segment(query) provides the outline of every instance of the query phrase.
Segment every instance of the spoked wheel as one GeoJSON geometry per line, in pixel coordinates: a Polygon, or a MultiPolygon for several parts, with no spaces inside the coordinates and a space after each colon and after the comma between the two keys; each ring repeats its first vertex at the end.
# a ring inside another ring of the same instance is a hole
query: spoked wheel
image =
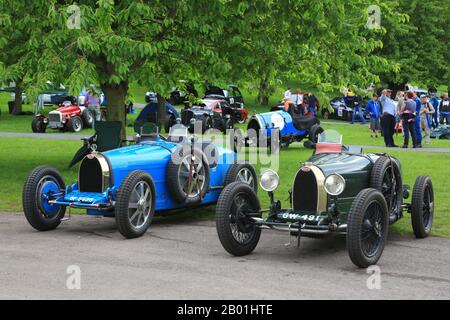
{"type": "Polygon", "coordinates": [[[83,113],[82,111],[82,116],[85,128],[86,127],[92,128],[94,123],[94,116],[91,110],[87,109],[84,109],[83,113]]]}
{"type": "Polygon", "coordinates": [[[191,151],[191,146],[187,146],[181,147],[173,153],[167,170],[168,188],[175,201],[187,205],[198,204],[206,193],[209,187],[209,168],[202,151],[195,149],[191,151]]]}
{"type": "Polygon", "coordinates": [[[83,128],[83,122],[81,118],[77,116],[75,116],[69,119],[67,126],[68,124],[68,127],[69,131],[74,132],[80,132],[83,128]]]}
{"type": "Polygon", "coordinates": [[[235,163],[229,168],[225,178],[225,186],[234,182],[241,182],[248,185],[257,193],[258,189],[258,184],[256,172],[253,166],[249,163],[245,161],[246,162],[241,162],[235,163]]]}
{"type": "Polygon", "coordinates": [[[134,238],[142,236],[148,229],[152,221],[155,209],[155,187],[152,179],[148,174],[143,171],[133,171],[126,177],[117,193],[117,198],[115,212],[116,223],[121,234],[127,238],[134,238]]]}
{"type": "Polygon", "coordinates": [[[39,231],[47,231],[57,228],[65,214],[65,207],[58,205],[49,203],[50,200],[65,189],[64,181],[58,171],[48,166],[42,166],[33,170],[28,177],[24,185],[23,192],[23,208],[26,219],[32,227],[39,231]]]}
{"type": "Polygon", "coordinates": [[[413,229],[414,233],[417,238],[424,238],[428,236],[431,232],[433,222],[434,214],[434,195],[433,186],[431,180],[428,176],[419,176],[416,180],[413,191],[412,201],[411,208],[411,216],[413,229]]]}
{"type": "Polygon", "coordinates": [[[361,268],[366,268],[377,263],[381,256],[386,242],[388,230],[388,213],[386,201],[383,195],[378,191],[374,189],[364,189],[356,197],[351,207],[348,217],[347,246],[350,258],[355,265],[361,268]]]}
{"type": "Polygon", "coordinates": [[[248,185],[240,182],[233,182],[223,190],[219,198],[216,209],[216,227],[220,241],[225,250],[231,254],[237,256],[241,256],[249,254],[255,249],[259,241],[261,230],[251,221],[250,217],[260,217],[260,204],[256,194],[252,188],[248,185]]]}
{"type": "Polygon", "coordinates": [[[375,163],[371,173],[371,187],[381,192],[385,198],[388,207],[389,217],[389,223],[391,224],[397,221],[401,217],[402,209],[402,193],[403,189],[402,184],[402,179],[399,167],[393,160],[383,156],[378,159],[375,163]]]}

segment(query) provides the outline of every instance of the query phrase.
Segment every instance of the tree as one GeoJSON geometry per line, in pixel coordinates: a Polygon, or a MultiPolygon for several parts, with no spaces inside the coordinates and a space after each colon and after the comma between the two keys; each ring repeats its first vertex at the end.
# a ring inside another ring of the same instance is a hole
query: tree
{"type": "Polygon", "coordinates": [[[384,0],[380,2],[383,7],[383,12],[397,12],[397,16],[401,14],[403,23],[398,23],[394,15],[383,15],[383,28],[387,31],[381,38],[385,46],[376,53],[381,55],[390,61],[394,61],[399,65],[399,70],[384,70],[380,72],[382,82],[393,88],[402,89],[406,83],[411,82],[427,86],[436,86],[450,81],[448,64],[450,60],[448,47],[449,33],[449,11],[448,0],[415,1],[402,0],[398,1],[384,0]]]}
{"type": "MultiPolygon", "coordinates": [[[[61,74],[67,75],[66,81],[72,93],[77,93],[84,85],[92,83],[100,86],[104,92],[108,106],[108,119],[125,121],[124,104],[130,82],[134,81],[151,86],[154,91],[164,93],[180,79],[217,78],[229,68],[229,63],[220,60],[214,44],[221,40],[225,27],[227,18],[233,18],[233,10],[239,5],[238,1],[195,1],[183,0],[178,2],[161,0],[150,3],[129,0],[124,1],[100,0],[98,1],[80,1],[76,7],[69,7],[69,1],[51,1],[47,6],[49,19],[53,22],[52,31],[43,37],[41,41],[45,49],[36,66],[36,73],[32,80],[41,84],[45,79],[54,78],[61,74]],[[67,20],[80,12],[79,28],[68,28],[67,20]]],[[[162,107],[160,120],[164,120],[162,107]]]]}

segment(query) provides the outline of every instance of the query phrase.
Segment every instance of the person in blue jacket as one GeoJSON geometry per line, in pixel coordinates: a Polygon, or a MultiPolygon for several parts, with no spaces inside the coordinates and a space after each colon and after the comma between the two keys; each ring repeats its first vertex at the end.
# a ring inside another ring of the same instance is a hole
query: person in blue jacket
{"type": "Polygon", "coordinates": [[[433,114],[432,121],[432,126],[433,128],[437,128],[439,126],[438,117],[438,113],[439,105],[440,101],[435,92],[431,93],[431,98],[429,101],[434,108],[435,109],[435,113],[433,114]]]}
{"type": "Polygon", "coordinates": [[[417,147],[420,148],[422,147],[422,132],[420,116],[421,106],[422,104],[420,99],[417,95],[417,94],[414,90],[413,95],[414,93],[414,100],[416,104],[416,117],[414,126],[416,134],[417,143],[417,147]]]}
{"type": "Polygon", "coordinates": [[[366,107],[366,111],[370,116],[370,122],[371,138],[376,137],[374,138],[378,138],[378,132],[380,129],[380,123],[381,109],[380,105],[378,101],[378,96],[375,94],[373,94],[372,99],[367,103],[366,107]]]}

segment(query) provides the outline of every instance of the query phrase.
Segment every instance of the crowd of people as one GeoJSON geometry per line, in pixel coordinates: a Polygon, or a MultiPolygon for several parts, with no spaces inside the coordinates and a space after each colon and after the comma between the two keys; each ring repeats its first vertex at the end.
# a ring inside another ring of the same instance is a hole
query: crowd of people
{"type": "MultiPolygon", "coordinates": [[[[411,139],[413,148],[422,148],[422,143],[429,144],[430,140],[431,130],[442,124],[450,125],[450,102],[448,93],[445,93],[440,100],[435,92],[428,95],[423,94],[419,97],[416,91],[398,92],[395,98],[392,98],[392,90],[388,89],[384,89],[380,96],[373,94],[371,98],[367,103],[363,112],[363,100],[361,96],[349,91],[344,92],[344,103],[353,110],[352,117],[352,123],[359,121],[363,124],[367,123],[364,114],[369,115],[370,121],[370,134],[372,138],[378,138],[379,135],[383,136],[386,147],[393,148],[398,147],[394,141],[394,133],[402,130],[404,139],[403,148],[408,148],[411,139]]],[[[316,117],[320,106],[318,98],[314,94],[307,92],[305,93],[298,87],[294,93],[288,87],[284,94],[283,102],[285,110],[287,111],[293,108],[295,113],[311,117],[316,117]]]]}
{"type": "Polygon", "coordinates": [[[450,105],[448,93],[445,93],[440,101],[435,93],[431,93],[429,98],[426,94],[419,97],[415,91],[402,92],[398,92],[395,99],[391,98],[392,92],[390,89],[385,89],[379,98],[375,93],[366,106],[366,112],[371,116],[371,136],[377,137],[380,129],[385,141],[386,147],[398,147],[394,142],[393,136],[395,132],[399,128],[398,124],[401,123],[404,139],[403,148],[408,148],[411,137],[413,148],[421,148],[424,140],[425,144],[430,144],[430,138],[431,130],[444,123],[450,125],[450,105]]]}
{"type": "Polygon", "coordinates": [[[317,97],[312,93],[308,92],[304,92],[298,87],[294,93],[288,87],[284,95],[283,101],[285,110],[288,111],[290,105],[294,105],[294,112],[298,114],[307,116],[312,118],[317,116],[317,112],[320,107],[319,101],[317,97]]]}

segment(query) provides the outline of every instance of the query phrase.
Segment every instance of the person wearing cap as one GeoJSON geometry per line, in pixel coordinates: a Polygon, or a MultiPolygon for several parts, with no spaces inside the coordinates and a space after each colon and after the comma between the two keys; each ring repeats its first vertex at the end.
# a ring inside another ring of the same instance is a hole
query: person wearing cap
{"type": "Polygon", "coordinates": [[[415,103],[416,103],[416,114],[417,114],[415,122],[415,128],[417,141],[417,145],[420,149],[422,146],[422,132],[420,116],[421,104],[422,106],[421,99],[417,96],[417,92],[415,91],[413,91],[415,103]]]}
{"type": "Polygon", "coordinates": [[[435,113],[433,114],[432,121],[432,126],[433,128],[437,128],[439,124],[438,118],[439,106],[439,99],[434,91],[431,94],[431,97],[429,101],[432,105],[434,107],[435,113]]]}
{"type": "Polygon", "coordinates": [[[425,136],[425,143],[428,145],[430,142],[430,136],[432,124],[432,119],[433,115],[435,112],[435,110],[433,106],[428,100],[427,96],[422,94],[421,99],[420,120],[421,127],[424,128],[425,136]]]}
{"type": "Polygon", "coordinates": [[[390,98],[392,90],[388,89],[384,89],[380,98],[380,101],[382,105],[382,114],[380,122],[386,147],[391,148],[399,147],[395,145],[393,137],[395,132],[396,119],[397,111],[397,105],[395,101],[390,98]]]}

